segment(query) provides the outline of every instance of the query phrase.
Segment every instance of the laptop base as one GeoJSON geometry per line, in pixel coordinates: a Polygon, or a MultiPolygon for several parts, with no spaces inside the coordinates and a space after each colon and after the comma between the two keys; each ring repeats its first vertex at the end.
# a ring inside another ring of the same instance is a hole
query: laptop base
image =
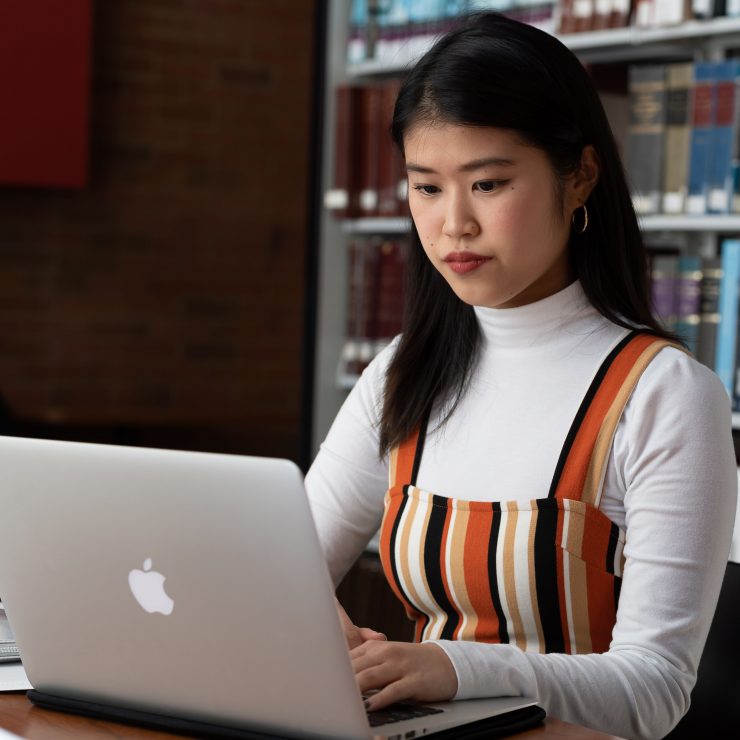
{"type": "MultiPolygon", "coordinates": [[[[230,740],[286,740],[282,736],[229,727],[153,713],[57,696],[31,689],[25,694],[33,704],[41,708],[70,713],[97,719],[106,720],[189,736],[230,740]]],[[[430,735],[435,740],[483,740],[511,735],[540,724],[546,716],[545,711],[536,705],[523,708],[430,735]]],[[[392,725],[383,728],[388,734],[392,732],[392,725]]]]}

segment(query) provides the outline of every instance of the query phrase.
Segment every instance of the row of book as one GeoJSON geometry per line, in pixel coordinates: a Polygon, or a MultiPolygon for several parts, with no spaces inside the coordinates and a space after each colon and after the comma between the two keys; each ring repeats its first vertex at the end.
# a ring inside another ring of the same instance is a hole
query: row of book
{"type": "Polygon", "coordinates": [[[740,59],[730,59],[725,61],[634,66],[629,68],[629,120],[626,165],[634,196],[634,205],[639,214],[664,213],[677,214],[740,213],[740,59]]]}
{"type": "Polygon", "coordinates": [[[622,27],[630,25],[642,28],[650,28],[676,26],[691,20],[704,19],[715,17],[740,15],[740,0],[560,0],[556,9],[555,27],[560,34],[564,34],[622,27]]]}
{"type": "Polygon", "coordinates": [[[643,28],[670,27],[690,21],[726,16],[740,16],[740,0],[352,0],[347,52],[347,61],[352,65],[368,60],[394,60],[404,48],[412,56],[423,51],[433,38],[451,28],[459,16],[478,10],[490,9],[554,33],[565,34],[631,26],[643,28]]]}
{"type": "Polygon", "coordinates": [[[733,402],[733,410],[740,410],[740,343],[738,339],[740,328],[740,239],[724,239],[721,244],[720,256],[715,258],[663,253],[654,253],[651,257],[651,286],[653,306],[662,323],[680,336],[697,359],[713,369],[720,378],[733,402]]]}
{"type": "Polygon", "coordinates": [[[339,378],[353,377],[359,374],[378,352],[395,336],[401,331],[403,310],[405,271],[405,243],[401,240],[390,240],[373,237],[356,239],[349,244],[348,265],[346,327],[345,341],[338,371],[339,378]]]}
{"type": "Polygon", "coordinates": [[[422,51],[432,38],[450,29],[459,16],[479,10],[495,10],[526,23],[551,29],[555,0],[352,0],[347,52],[347,60],[350,65],[372,59],[394,59],[402,48],[422,51]]]}
{"type": "Polygon", "coordinates": [[[400,83],[394,79],[365,86],[341,85],[335,89],[335,120],[333,185],[324,195],[325,206],[338,218],[377,217],[392,217],[406,214],[407,182],[403,161],[391,138],[389,130],[393,107],[400,83]]]}

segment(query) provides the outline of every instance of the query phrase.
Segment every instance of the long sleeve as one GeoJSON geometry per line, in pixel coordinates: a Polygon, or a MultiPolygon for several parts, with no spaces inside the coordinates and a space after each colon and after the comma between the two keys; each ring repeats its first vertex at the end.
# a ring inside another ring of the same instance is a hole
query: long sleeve
{"type": "Polygon", "coordinates": [[[658,738],[669,732],[687,710],[700,656],[711,622],[725,568],[737,500],[737,482],[728,399],[717,378],[709,370],[675,350],[664,350],[643,375],[620,421],[606,475],[603,511],[622,522],[627,534],[624,552],[626,559],[617,618],[609,651],[603,654],[575,655],[526,653],[514,646],[440,641],[456,669],[459,683],[458,698],[511,694],[533,695],[551,715],[628,738],[658,738]],[[615,510],[623,497],[622,512],[615,510]]]}
{"type": "Polygon", "coordinates": [[[378,529],[382,518],[384,496],[388,487],[388,460],[379,458],[377,429],[382,397],[382,389],[386,366],[396,346],[393,342],[366,369],[341,408],[313,464],[307,474],[305,483],[314,519],[333,581],[337,585],[378,529]]]}

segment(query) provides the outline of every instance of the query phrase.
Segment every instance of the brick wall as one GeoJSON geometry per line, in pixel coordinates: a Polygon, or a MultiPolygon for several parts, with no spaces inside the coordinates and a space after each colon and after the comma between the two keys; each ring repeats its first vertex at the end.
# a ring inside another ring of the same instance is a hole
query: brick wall
{"type": "Polygon", "coordinates": [[[9,416],[49,428],[59,436],[93,435],[93,430],[126,429],[126,441],[295,456],[298,444],[305,254],[314,0],[116,0],[96,3],[93,52],[91,182],[82,192],[0,187],[0,391],[9,416]]]}

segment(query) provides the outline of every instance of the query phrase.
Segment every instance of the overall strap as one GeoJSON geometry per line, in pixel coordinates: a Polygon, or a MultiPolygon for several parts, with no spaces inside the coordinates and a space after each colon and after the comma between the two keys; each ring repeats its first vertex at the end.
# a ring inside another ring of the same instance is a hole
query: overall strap
{"type": "Polygon", "coordinates": [[[684,349],[669,341],[649,334],[632,331],[609,353],[596,374],[585,396],[569,430],[556,467],[549,493],[549,497],[577,499],[598,507],[600,500],[606,464],[620,417],[641,375],[650,362],[661,349],[668,346],[684,349]]]}
{"type": "Polygon", "coordinates": [[[389,487],[400,485],[415,485],[423,451],[430,411],[429,409],[424,414],[418,428],[403,442],[391,450],[389,464],[389,487]]]}

